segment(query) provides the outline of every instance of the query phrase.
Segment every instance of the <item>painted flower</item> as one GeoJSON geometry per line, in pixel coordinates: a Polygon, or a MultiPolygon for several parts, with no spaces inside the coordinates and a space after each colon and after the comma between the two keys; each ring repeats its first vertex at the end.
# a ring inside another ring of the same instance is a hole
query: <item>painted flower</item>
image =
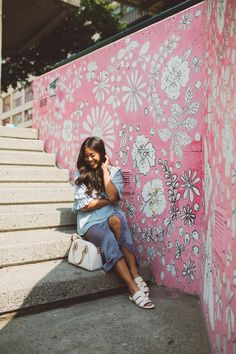
{"type": "Polygon", "coordinates": [[[177,273],[177,271],[176,271],[174,262],[172,261],[170,264],[166,265],[166,267],[167,271],[171,273],[173,277],[175,277],[177,273]]]}
{"type": "Polygon", "coordinates": [[[83,123],[83,127],[86,132],[87,133],[80,134],[82,139],[86,138],[90,136],[97,136],[101,138],[105,141],[106,145],[107,153],[108,151],[109,156],[112,156],[112,151],[110,150],[114,148],[114,142],[116,138],[115,134],[114,125],[114,121],[109,111],[107,111],[103,105],[101,108],[97,106],[96,107],[92,107],[91,111],[87,118],[83,123]]]}
{"type": "Polygon", "coordinates": [[[137,173],[133,176],[133,180],[135,184],[139,189],[141,185],[140,179],[140,177],[139,173],[137,173]]]}
{"type": "Polygon", "coordinates": [[[142,254],[143,250],[143,246],[140,244],[139,244],[137,249],[139,254],[142,254]]]}
{"type": "Polygon", "coordinates": [[[164,266],[165,264],[165,248],[161,248],[163,249],[157,250],[157,254],[160,258],[161,265],[164,266]]]}
{"type": "Polygon", "coordinates": [[[176,241],[175,250],[176,248],[175,254],[175,258],[178,259],[181,257],[182,253],[185,249],[185,246],[184,245],[179,243],[179,241],[176,241]]]}
{"type": "Polygon", "coordinates": [[[181,213],[178,207],[174,204],[172,204],[170,210],[170,215],[171,213],[170,217],[172,221],[176,221],[178,217],[181,213]]]}
{"type": "Polygon", "coordinates": [[[183,197],[183,199],[185,199],[189,196],[190,201],[193,202],[194,198],[194,194],[198,196],[200,196],[200,192],[198,188],[194,185],[200,181],[200,177],[196,177],[197,172],[196,171],[192,171],[189,168],[188,173],[185,171],[183,176],[181,176],[181,178],[184,183],[185,184],[181,184],[181,187],[185,189],[183,197]]]}
{"type": "Polygon", "coordinates": [[[145,175],[150,171],[151,167],[155,166],[155,149],[150,141],[143,135],[138,135],[135,143],[133,146],[132,152],[132,156],[134,163],[134,167],[137,167],[141,173],[145,175]]]}
{"type": "Polygon", "coordinates": [[[95,71],[96,71],[98,67],[96,62],[94,61],[92,61],[88,63],[87,67],[88,73],[87,71],[86,78],[88,82],[89,82],[95,78],[95,71]]]}
{"type": "Polygon", "coordinates": [[[63,124],[62,135],[63,138],[65,142],[70,143],[72,139],[73,133],[72,135],[73,131],[73,125],[72,121],[68,120],[65,120],[63,124]]]}
{"type": "Polygon", "coordinates": [[[81,104],[80,102],[77,108],[74,112],[74,115],[76,115],[80,118],[82,118],[84,112],[83,112],[85,105],[82,101],[81,104]]]}
{"type": "Polygon", "coordinates": [[[60,120],[63,118],[65,111],[65,99],[64,99],[58,95],[58,91],[55,99],[54,114],[57,119],[60,120]]]}
{"type": "Polygon", "coordinates": [[[154,259],[155,255],[155,250],[153,246],[148,246],[147,248],[148,260],[151,261],[154,259]]]}
{"type": "Polygon", "coordinates": [[[142,239],[145,241],[149,242],[151,241],[152,231],[151,227],[146,227],[142,229],[141,227],[138,227],[138,230],[141,234],[142,239]]]}
{"type": "Polygon", "coordinates": [[[193,66],[194,64],[194,69],[195,73],[196,73],[200,72],[201,68],[201,59],[198,57],[194,56],[192,60],[193,66]]]}
{"type": "Polygon", "coordinates": [[[192,213],[193,209],[191,208],[189,204],[188,205],[183,207],[183,215],[181,217],[183,220],[185,225],[186,225],[190,226],[195,224],[196,215],[192,213]]]}
{"type": "Polygon", "coordinates": [[[106,71],[102,71],[98,76],[96,81],[94,81],[94,87],[92,91],[95,93],[95,99],[96,99],[98,103],[103,102],[105,98],[105,94],[109,93],[109,87],[110,85],[108,84],[109,80],[108,76],[106,71]]]}
{"type": "Polygon", "coordinates": [[[73,88],[71,83],[67,85],[66,88],[66,101],[71,102],[71,104],[74,100],[74,92],[75,92],[74,88],[73,88]]]}
{"type": "Polygon", "coordinates": [[[188,63],[187,61],[178,56],[173,56],[175,57],[171,58],[167,64],[167,66],[163,69],[161,81],[161,89],[165,91],[168,96],[169,97],[173,99],[178,99],[180,92],[181,87],[185,87],[189,79],[190,67],[189,69],[188,63]]]}
{"type": "Polygon", "coordinates": [[[73,83],[75,87],[76,88],[80,88],[82,84],[83,74],[82,76],[81,70],[82,72],[82,67],[79,67],[79,68],[75,70],[74,75],[73,83]]]}
{"type": "Polygon", "coordinates": [[[195,261],[193,261],[190,259],[188,263],[184,263],[183,268],[182,275],[187,277],[187,283],[189,284],[193,281],[194,281],[196,274],[196,269],[195,271],[196,265],[195,261]]]}
{"type": "Polygon", "coordinates": [[[148,92],[148,100],[150,107],[150,111],[151,111],[153,116],[157,121],[158,122],[162,119],[163,115],[163,110],[161,107],[160,103],[159,96],[155,91],[155,90],[154,86],[151,86],[148,92]]]}
{"type": "Polygon", "coordinates": [[[138,73],[137,69],[135,72],[131,72],[130,76],[127,76],[127,79],[129,86],[123,86],[122,89],[125,93],[123,97],[122,98],[122,102],[126,102],[127,100],[126,107],[126,111],[129,112],[137,112],[138,108],[138,106],[142,106],[143,104],[142,97],[146,97],[146,93],[141,90],[146,86],[146,82],[142,82],[142,76],[138,73]]]}
{"type": "Polygon", "coordinates": [[[164,194],[164,190],[163,183],[160,179],[155,179],[151,181],[146,183],[143,188],[142,195],[143,199],[143,203],[141,209],[145,214],[147,217],[151,217],[155,215],[161,215],[165,209],[166,207],[166,199],[164,194]]]}
{"type": "Polygon", "coordinates": [[[127,199],[125,202],[125,207],[127,210],[128,215],[131,217],[135,215],[135,208],[134,204],[130,203],[127,199]]]}
{"type": "Polygon", "coordinates": [[[187,30],[188,26],[192,23],[192,13],[187,13],[181,16],[183,17],[181,19],[179,28],[184,28],[182,29],[187,30]]]}
{"type": "Polygon", "coordinates": [[[119,107],[121,103],[119,99],[120,87],[118,86],[112,86],[111,92],[111,96],[108,97],[106,101],[106,103],[110,104],[111,105],[113,109],[115,109],[119,107]]]}

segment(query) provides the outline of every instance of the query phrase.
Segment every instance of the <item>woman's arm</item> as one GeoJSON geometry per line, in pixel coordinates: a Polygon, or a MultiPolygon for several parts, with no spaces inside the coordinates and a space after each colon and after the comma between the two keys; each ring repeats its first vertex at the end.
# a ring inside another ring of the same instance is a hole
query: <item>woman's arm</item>
{"type": "Polygon", "coordinates": [[[111,175],[109,169],[108,170],[109,162],[108,158],[106,155],[106,160],[102,165],[103,174],[105,191],[108,196],[110,201],[113,202],[118,201],[119,199],[119,194],[117,189],[111,179],[111,175]]]}
{"type": "Polygon", "coordinates": [[[78,210],[83,211],[90,211],[101,208],[103,207],[111,204],[111,201],[107,199],[103,198],[104,199],[94,199],[89,202],[89,204],[78,210]]]}

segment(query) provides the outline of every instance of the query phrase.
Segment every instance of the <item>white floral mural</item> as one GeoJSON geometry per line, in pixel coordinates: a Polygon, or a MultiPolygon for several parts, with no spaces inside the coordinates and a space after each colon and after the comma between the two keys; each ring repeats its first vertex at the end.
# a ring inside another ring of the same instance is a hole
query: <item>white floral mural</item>
{"type": "Polygon", "coordinates": [[[174,16],[152,25],[61,67],[36,79],[34,84],[35,96],[34,106],[35,114],[34,127],[39,129],[41,139],[45,140],[47,151],[54,151],[57,156],[57,162],[60,167],[69,168],[71,179],[74,174],[76,160],[81,142],[89,136],[98,136],[104,139],[109,157],[112,163],[120,166],[124,174],[129,175],[129,181],[125,187],[125,195],[122,206],[126,213],[133,238],[136,251],[142,260],[149,260],[153,277],[157,282],[170,287],[179,288],[191,294],[198,294],[200,290],[200,259],[202,255],[202,175],[202,131],[204,76],[204,31],[203,4],[198,4],[174,16]],[[46,96],[51,84],[51,95],[46,96]]]}

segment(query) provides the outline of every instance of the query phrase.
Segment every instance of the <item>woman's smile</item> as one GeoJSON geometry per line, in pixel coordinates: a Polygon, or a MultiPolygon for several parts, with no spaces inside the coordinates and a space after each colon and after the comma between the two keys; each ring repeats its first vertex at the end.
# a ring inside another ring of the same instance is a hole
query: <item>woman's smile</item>
{"type": "Polygon", "coordinates": [[[90,147],[86,147],[85,150],[85,160],[89,167],[93,169],[97,168],[100,161],[100,154],[94,150],[89,148],[90,147]]]}

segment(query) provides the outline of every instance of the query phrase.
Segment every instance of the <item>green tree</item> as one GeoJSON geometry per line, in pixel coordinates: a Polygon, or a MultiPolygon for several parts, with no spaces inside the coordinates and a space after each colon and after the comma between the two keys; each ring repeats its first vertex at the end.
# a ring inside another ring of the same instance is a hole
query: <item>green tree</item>
{"type": "Polygon", "coordinates": [[[19,81],[23,87],[28,81],[30,75],[38,76],[52,69],[57,63],[71,55],[79,52],[93,45],[96,41],[100,41],[119,32],[124,29],[124,25],[121,21],[121,17],[117,15],[115,17],[113,5],[107,0],[81,0],[81,6],[79,9],[75,8],[75,11],[67,16],[62,24],[53,30],[31,46],[22,53],[17,53],[7,58],[3,58],[2,69],[2,92],[6,91],[9,85],[16,87],[19,81]]]}

